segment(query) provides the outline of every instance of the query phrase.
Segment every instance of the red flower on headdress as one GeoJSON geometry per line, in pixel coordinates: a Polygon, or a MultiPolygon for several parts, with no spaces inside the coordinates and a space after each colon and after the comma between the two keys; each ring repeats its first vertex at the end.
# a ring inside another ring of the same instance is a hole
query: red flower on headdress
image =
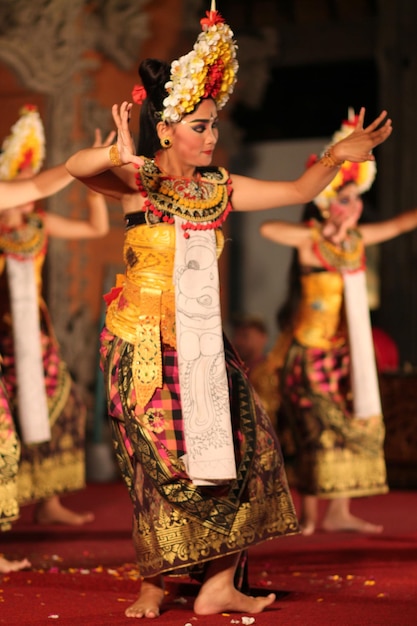
{"type": "Polygon", "coordinates": [[[342,179],[343,179],[342,186],[350,182],[357,182],[359,174],[359,163],[353,162],[345,162],[341,169],[342,179]]]}
{"type": "Polygon", "coordinates": [[[22,156],[22,159],[20,163],[18,168],[20,172],[21,171],[24,170],[32,165],[32,162],[34,154],[34,149],[30,148],[26,150],[22,156]]]}
{"type": "Polygon", "coordinates": [[[342,125],[342,127],[345,127],[354,129],[356,126],[358,122],[359,116],[357,115],[355,115],[350,119],[343,120],[342,125]]]}
{"type": "Polygon", "coordinates": [[[311,154],[308,158],[305,165],[306,169],[307,169],[317,162],[318,160],[318,156],[315,154],[311,154]]]}
{"type": "Polygon", "coordinates": [[[135,103],[139,105],[141,105],[147,96],[147,95],[146,91],[144,87],[139,85],[135,85],[132,91],[132,98],[135,103]]]}
{"type": "Polygon", "coordinates": [[[213,26],[217,24],[224,23],[225,21],[217,10],[213,11],[206,11],[206,15],[207,17],[200,19],[200,23],[203,28],[213,26]]]}
{"type": "Polygon", "coordinates": [[[207,74],[204,93],[203,98],[211,97],[215,99],[219,92],[222,84],[224,68],[224,63],[222,59],[218,59],[213,65],[209,66],[207,74]]]}

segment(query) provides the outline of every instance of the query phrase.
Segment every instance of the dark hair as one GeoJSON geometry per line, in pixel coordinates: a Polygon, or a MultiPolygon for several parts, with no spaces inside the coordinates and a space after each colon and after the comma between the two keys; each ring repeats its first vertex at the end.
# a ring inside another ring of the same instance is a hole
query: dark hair
{"type": "Polygon", "coordinates": [[[259,332],[263,334],[267,334],[267,328],[266,324],[264,320],[261,316],[255,314],[251,315],[250,314],[246,315],[234,315],[231,320],[231,324],[234,330],[245,328],[254,328],[259,332]]]}
{"type": "Polygon", "coordinates": [[[156,129],[157,124],[161,119],[161,113],[163,109],[163,100],[168,96],[165,86],[170,77],[170,65],[163,61],[157,59],[149,58],[143,60],[139,67],[138,72],[147,95],[141,107],[139,125],[139,136],[137,150],[138,155],[145,156],[152,159],[161,147],[156,129]]]}
{"type": "MultiPolygon", "coordinates": [[[[284,302],[279,309],[276,316],[276,321],[279,329],[283,332],[292,328],[299,307],[301,296],[300,263],[299,264],[298,250],[294,248],[288,275],[287,284],[287,294],[284,302]]],[[[301,222],[307,222],[313,219],[324,221],[317,206],[313,202],[309,202],[304,208],[301,218],[301,222]]]]}

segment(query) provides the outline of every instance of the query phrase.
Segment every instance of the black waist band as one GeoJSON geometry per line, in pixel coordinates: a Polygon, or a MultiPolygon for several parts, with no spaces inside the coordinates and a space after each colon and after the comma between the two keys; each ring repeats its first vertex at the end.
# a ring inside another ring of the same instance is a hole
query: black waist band
{"type": "Polygon", "coordinates": [[[131,228],[132,226],[141,225],[146,223],[146,213],[143,211],[137,211],[139,212],[135,212],[129,213],[124,216],[126,228],[131,228]]]}

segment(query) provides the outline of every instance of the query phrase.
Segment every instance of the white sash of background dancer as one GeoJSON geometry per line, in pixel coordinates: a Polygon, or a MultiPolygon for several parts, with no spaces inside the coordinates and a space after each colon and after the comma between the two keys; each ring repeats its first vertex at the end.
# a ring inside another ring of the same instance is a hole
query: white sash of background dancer
{"type": "Polygon", "coordinates": [[[365,271],[361,270],[349,273],[343,273],[345,305],[348,325],[351,361],[351,369],[354,415],[358,418],[368,418],[382,414],[378,379],[367,296],[365,271]]]}
{"type": "Polygon", "coordinates": [[[41,345],[37,286],[36,285],[34,263],[32,259],[19,260],[7,255],[7,269],[11,306],[17,386],[17,396],[18,418],[22,440],[27,444],[47,441],[51,438],[41,345]]]}
{"type": "Polygon", "coordinates": [[[197,485],[213,485],[236,478],[236,466],[234,453],[228,388],[221,318],[219,280],[215,231],[211,229],[195,231],[188,230],[189,238],[185,238],[181,225],[185,221],[175,216],[176,236],[176,247],[174,273],[176,312],[176,337],[183,423],[187,454],[182,457],[192,482],[197,485]]]}

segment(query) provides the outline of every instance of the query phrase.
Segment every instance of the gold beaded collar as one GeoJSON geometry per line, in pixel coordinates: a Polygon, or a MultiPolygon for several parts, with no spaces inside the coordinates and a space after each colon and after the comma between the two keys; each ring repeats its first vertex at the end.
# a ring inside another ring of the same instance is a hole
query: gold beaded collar
{"type": "Polygon", "coordinates": [[[334,270],[342,272],[352,272],[364,269],[365,265],[365,259],[364,246],[362,236],[358,229],[352,229],[348,231],[348,236],[346,240],[340,244],[335,244],[324,238],[321,233],[321,225],[315,220],[313,227],[313,250],[327,270],[334,270]]]}
{"type": "Polygon", "coordinates": [[[41,217],[35,214],[31,214],[26,217],[26,222],[21,228],[9,230],[0,228],[0,254],[11,254],[23,257],[33,257],[41,251],[45,247],[47,238],[44,227],[44,223],[41,217]]]}
{"type": "Polygon", "coordinates": [[[184,231],[216,228],[222,224],[232,208],[230,202],[231,184],[228,172],[223,168],[215,168],[199,169],[195,179],[168,176],[160,171],[154,160],[145,158],[143,166],[139,170],[136,179],[139,191],[147,197],[143,205],[147,215],[147,222],[152,223],[162,221],[173,223],[175,215],[185,220],[184,231]]]}

